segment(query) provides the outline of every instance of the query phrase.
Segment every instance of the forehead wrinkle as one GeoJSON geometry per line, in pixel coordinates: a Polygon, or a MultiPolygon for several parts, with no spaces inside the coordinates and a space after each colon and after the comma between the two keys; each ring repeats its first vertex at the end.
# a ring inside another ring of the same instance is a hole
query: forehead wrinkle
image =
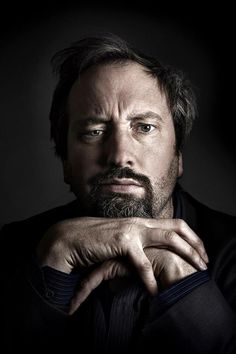
{"type": "Polygon", "coordinates": [[[129,120],[138,119],[153,119],[157,120],[161,122],[163,122],[163,120],[161,116],[157,113],[153,111],[148,111],[140,112],[134,111],[136,112],[130,112],[132,113],[127,116],[128,121],[129,120]]]}
{"type": "MultiPolygon", "coordinates": [[[[113,80],[113,71],[106,79],[113,84],[108,87],[103,82],[103,86],[100,86],[99,79],[95,89],[94,83],[89,85],[88,84],[90,92],[85,96],[83,101],[79,100],[75,103],[72,102],[76,100],[76,96],[72,95],[73,98],[70,107],[71,109],[74,105],[73,113],[74,119],[100,117],[108,121],[112,120],[117,121],[123,120],[123,122],[138,117],[141,119],[146,119],[148,114],[150,119],[154,118],[153,114],[149,114],[146,111],[157,111],[153,113],[160,114],[159,121],[167,115],[169,115],[168,109],[165,105],[166,101],[159,89],[155,79],[150,77],[148,78],[148,82],[144,81],[144,86],[141,91],[140,88],[135,86],[130,89],[130,80],[126,81],[126,83],[118,77],[113,80]],[[156,96],[157,102],[160,105],[156,107],[154,99],[150,99],[153,95],[156,96]],[[86,106],[82,103],[87,101],[86,106]],[[79,107],[79,102],[83,105],[79,107]],[[153,88],[156,91],[153,93],[153,88]]],[[[131,72],[133,76],[139,76],[139,73],[135,72],[131,72]]],[[[143,72],[144,78],[148,77],[147,73],[143,72]]],[[[81,86],[78,82],[77,86],[81,86]]]]}
{"type": "MultiPolygon", "coordinates": [[[[143,119],[149,119],[158,121],[158,123],[163,123],[163,120],[160,115],[155,112],[151,111],[138,112],[134,111],[136,112],[132,112],[126,116],[125,120],[128,121],[132,121],[143,119]]],[[[85,116],[80,118],[78,121],[74,121],[71,125],[76,126],[78,124],[84,124],[88,125],[97,124],[102,124],[110,122],[113,119],[103,115],[88,115],[90,116],[85,116]]]]}

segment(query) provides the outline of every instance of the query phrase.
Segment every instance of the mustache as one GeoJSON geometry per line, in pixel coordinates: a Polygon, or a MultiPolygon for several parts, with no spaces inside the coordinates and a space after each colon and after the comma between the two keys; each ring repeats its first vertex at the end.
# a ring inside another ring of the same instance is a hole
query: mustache
{"type": "Polygon", "coordinates": [[[104,173],[100,173],[94,176],[88,181],[90,185],[97,186],[103,183],[104,183],[110,179],[115,178],[121,178],[119,179],[126,178],[132,178],[132,179],[137,181],[143,186],[149,189],[149,190],[152,189],[150,179],[146,176],[135,172],[131,169],[127,167],[121,167],[117,168],[111,168],[105,172],[104,173]]]}

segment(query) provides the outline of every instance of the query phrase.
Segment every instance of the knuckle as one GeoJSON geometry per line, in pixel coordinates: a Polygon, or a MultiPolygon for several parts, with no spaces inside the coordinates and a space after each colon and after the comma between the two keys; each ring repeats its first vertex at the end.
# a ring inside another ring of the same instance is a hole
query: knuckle
{"type": "Polygon", "coordinates": [[[128,234],[124,231],[119,231],[121,232],[117,232],[114,237],[115,241],[116,244],[119,245],[119,246],[124,244],[124,240],[128,238],[127,235],[128,234]]]}
{"type": "Polygon", "coordinates": [[[109,279],[110,278],[114,277],[115,276],[117,271],[116,262],[112,260],[109,260],[107,263],[107,265],[105,273],[105,277],[109,279]]]}
{"type": "Polygon", "coordinates": [[[197,249],[198,248],[199,249],[200,248],[204,248],[204,246],[203,241],[199,238],[198,237],[195,243],[197,249]]]}
{"type": "Polygon", "coordinates": [[[149,270],[153,267],[151,267],[151,263],[147,260],[145,260],[141,263],[140,268],[141,270],[146,273],[146,272],[151,271],[149,270]]]}
{"type": "Polygon", "coordinates": [[[90,283],[88,279],[83,279],[80,284],[80,288],[84,290],[85,290],[85,291],[90,289],[90,283]]]}
{"type": "Polygon", "coordinates": [[[165,238],[168,244],[169,243],[173,242],[173,241],[176,237],[176,233],[172,230],[168,231],[166,231],[165,234],[165,238]]]}
{"type": "Polygon", "coordinates": [[[116,244],[120,246],[124,246],[128,243],[130,242],[131,238],[130,230],[127,230],[127,228],[123,228],[123,230],[121,230],[114,235],[116,236],[114,236],[116,244]]]}
{"type": "Polygon", "coordinates": [[[105,270],[104,278],[107,280],[115,278],[115,277],[123,274],[124,273],[122,265],[117,261],[111,260],[110,259],[107,263],[106,272],[105,270]]]}
{"type": "Polygon", "coordinates": [[[110,273],[111,277],[113,278],[120,275],[122,273],[122,269],[121,265],[117,262],[113,262],[110,273]]]}
{"type": "Polygon", "coordinates": [[[183,232],[186,228],[186,222],[182,219],[176,219],[177,227],[179,230],[183,232]]]}
{"type": "Polygon", "coordinates": [[[196,257],[197,253],[194,248],[190,246],[189,248],[189,252],[191,257],[194,258],[196,257]]]}

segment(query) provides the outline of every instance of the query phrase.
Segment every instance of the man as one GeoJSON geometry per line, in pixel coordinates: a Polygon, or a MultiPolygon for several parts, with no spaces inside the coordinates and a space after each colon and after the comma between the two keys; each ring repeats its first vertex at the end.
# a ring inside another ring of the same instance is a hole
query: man
{"type": "Polygon", "coordinates": [[[2,298],[4,326],[4,338],[8,353],[23,347],[25,353],[46,350],[57,353],[74,348],[79,353],[84,351],[98,353],[143,352],[152,348],[158,353],[236,353],[235,335],[236,277],[235,218],[210,209],[195,200],[178,185],[177,180],[183,173],[182,150],[185,139],[191,129],[195,114],[195,100],[190,85],[181,74],[138,52],[113,34],[82,39],[71,47],[57,53],[53,59],[54,69],[60,78],[54,93],[50,115],[51,133],[57,154],[62,160],[65,181],[76,196],[75,201],[20,222],[3,226],[1,242],[2,298]]]}

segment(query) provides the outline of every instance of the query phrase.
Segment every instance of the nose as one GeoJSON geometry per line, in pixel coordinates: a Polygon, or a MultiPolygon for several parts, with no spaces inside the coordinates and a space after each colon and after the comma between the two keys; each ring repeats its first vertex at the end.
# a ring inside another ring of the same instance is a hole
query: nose
{"type": "Polygon", "coordinates": [[[116,130],[110,133],[109,139],[106,142],[106,164],[111,166],[124,167],[131,167],[134,165],[135,161],[134,149],[132,141],[132,138],[127,131],[116,130]]]}

